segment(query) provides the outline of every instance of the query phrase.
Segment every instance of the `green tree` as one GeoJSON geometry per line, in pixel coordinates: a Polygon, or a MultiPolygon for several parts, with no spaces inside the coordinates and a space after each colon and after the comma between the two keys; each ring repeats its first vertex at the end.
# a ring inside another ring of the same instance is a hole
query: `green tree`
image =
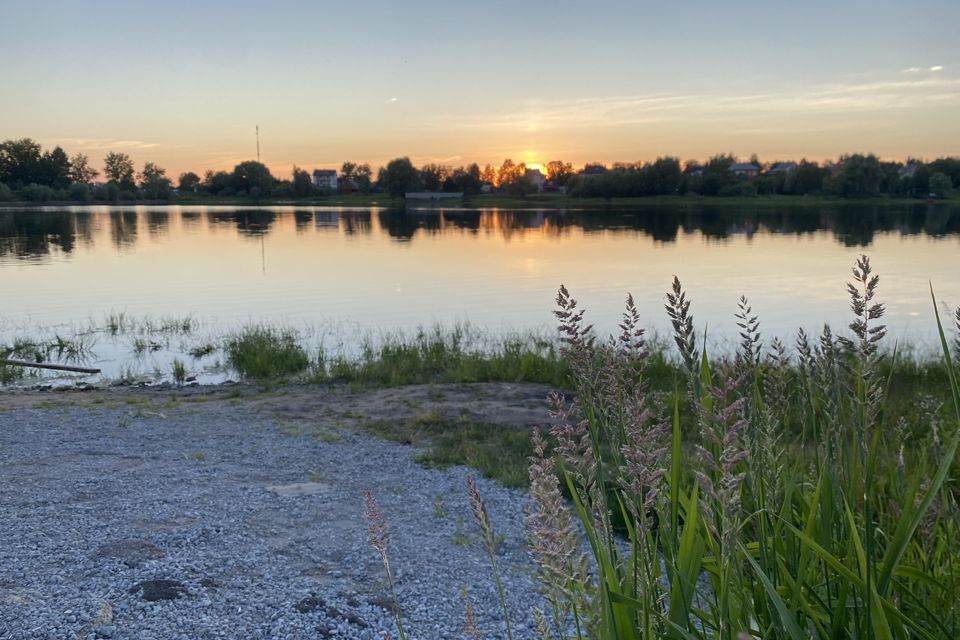
{"type": "Polygon", "coordinates": [[[410,191],[416,191],[422,188],[421,175],[408,157],[393,159],[383,168],[378,172],[378,183],[382,189],[394,197],[399,197],[410,191]]]}
{"type": "Polygon", "coordinates": [[[110,183],[114,184],[121,189],[131,190],[135,188],[135,171],[133,162],[127,154],[116,152],[108,152],[104,159],[104,174],[110,183]]]}
{"type": "Polygon", "coordinates": [[[40,144],[29,137],[15,140],[7,140],[0,144],[0,181],[15,189],[19,189],[28,184],[35,183],[40,179],[42,154],[40,144]]]}
{"type": "Polygon", "coordinates": [[[371,190],[372,178],[372,170],[369,164],[364,163],[357,166],[354,172],[353,178],[357,183],[358,187],[361,192],[366,193],[371,190]]]}
{"type": "Polygon", "coordinates": [[[139,176],[139,185],[143,191],[144,197],[151,200],[164,199],[169,199],[171,192],[171,180],[167,177],[164,169],[152,162],[147,162],[139,176]]]}
{"type": "Polygon", "coordinates": [[[941,172],[936,172],[929,177],[929,191],[939,197],[946,197],[953,187],[951,179],[948,176],[941,172]]]}
{"type": "Polygon", "coordinates": [[[79,152],[70,158],[70,178],[72,182],[80,184],[89,184],[99,175],[99,171],[90,166],[88,157],[84,154],[79,152]]]}
{"type": "Polygon", "coordinates": [[[201,179],[196,173],[190,172],[185,172],[180,175],[178,181],[178,189],[180,193],[192,193],[196,192],[201,183],[201,179]]]}
{"type": "Polygon", "coordinates": [[[292,190],[294,195],[300,197],[311,196],[314,192],[314,186],[310,174],[306,171],[295,166],[293,167],[292,190]]]}
{"type": "Polygon", "coordinates": [[[69,158],[62,148],[58,146],[52,150],[44,153],[41,159],[41,167],[40,176],[43,184],[47,185],[55,189],[65,189],[71,182],[70,175],[71,171],[71,167],[69,158]]]}
{"type": "Polygon", "coordinates": [[[258,161],[245,161],[235,166],[232,175],[232,186],[236,194],[245,193],[253,196],[257,193],[262,195],[270,192],[275,180],[267,167],[258,161]],[[257,188],[257,192],[252,191],[257,188]]]}
{"type": "Polygon", "coordinates": [[[880,191],[880,187],[883,177],[883,170],[879,160],[875,155],[854,154],[840,158],[841,169],[833,183],[833,190],[837,193],[844,196],[870,196],[877,195],[880,191]]]}
{"type": "Polygon", "coordinates": [[[424,189],[428,191],[439,191],[445,179],[450,176],[451,172],[448,167],[437,164],[428,164],[423,166],[420,170],[421,177],[424,189]]]}

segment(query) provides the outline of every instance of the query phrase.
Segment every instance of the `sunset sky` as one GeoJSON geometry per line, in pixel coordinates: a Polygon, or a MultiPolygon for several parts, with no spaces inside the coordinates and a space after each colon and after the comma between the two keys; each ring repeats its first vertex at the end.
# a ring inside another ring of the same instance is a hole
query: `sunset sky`
{"type": "Polygon", "coordinates": [[[756,2],[651,2],[647,0],[582,2],[340,1],[277,0],[271,3],[70,1],[5,2],[0,9],[0,55],[4,86],[0,103],[0,139],[27,137],[90,155],[97,165],[108,150],[128,152],[138,165],[155,160],[175,177],[182,171],[227,168],[256,154],[254,126],[260,126],[262,160],[283,178],[294,164],[309,168],[339,166],[345,159],[380,165],[393,156],[409,155],[415,163],[517,162],[647,160],[669,153],[685,159],[726,152],[769,160],[788,157],[831,158],[845,152],[868,151],[896,159],[960,154],[960,24],[955,0],[756,2]]]}

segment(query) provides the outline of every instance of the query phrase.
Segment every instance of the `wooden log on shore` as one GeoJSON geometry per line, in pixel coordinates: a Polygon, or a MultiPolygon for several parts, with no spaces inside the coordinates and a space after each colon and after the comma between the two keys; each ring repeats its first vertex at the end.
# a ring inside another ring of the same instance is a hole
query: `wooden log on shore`
{"type": "Polygon", "coordinates": [[[5,365],[21,366],[45,369],[91,374],[96,374],[102,371],[96,368],[77,367],[77,366],[50,363],[41,363],[26,361],[5,359],[0,362],[5,365]]]}

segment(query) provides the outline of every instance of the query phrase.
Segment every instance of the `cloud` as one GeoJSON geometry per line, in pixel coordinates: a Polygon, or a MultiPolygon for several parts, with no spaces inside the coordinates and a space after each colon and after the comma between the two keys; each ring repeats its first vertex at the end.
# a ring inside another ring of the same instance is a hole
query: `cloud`
{"type": "Polygon", "coordinates": [[[385,102],[388,104],[390,104],[398,102],[398,98],[396,97],[390,97],[392,98],[388,98],[385,102]]]}
{"type": "Polygon", "coordinates": [[[902,73],[912,74],[919,73],[923,70],[919,67],[910,67],[908,68],[904,69],[903,68],[902,73]]]}
{"type": "Polygon", "coordinates": [[[934,65],[936,66],[932,66],[928,69],[932,72],[938,72],[943,70],[945,68],[941,65],[934,65]]]}
{"type": "Polygon", "coordinates": [[[137,140],[123,140],[112,138],[100,138],[98,139],[73,139],[67,142],[72,145],[81,149],[92,150],[106,150],[119,148],[134,149],[146,149],[155,148],[161,146],[159,143],[153,143],[137,140]]]}
{"type": "Polygon", "coordinates": [[[906,79],[837,83],[785,88],[757,93],[663,93],[640,95],[609,96],[548,101],[535,99],[508,111],[459,117],[451,116],[445,120],[449,127],[512,131],[531,131],[624,126],[693,121],[749,122],[765,118],[792,118],[805,115],[862,114],[897,109],[916,109],[924,106],[960,104],[960,78],[936,77],[918,77],[906,79]]]}

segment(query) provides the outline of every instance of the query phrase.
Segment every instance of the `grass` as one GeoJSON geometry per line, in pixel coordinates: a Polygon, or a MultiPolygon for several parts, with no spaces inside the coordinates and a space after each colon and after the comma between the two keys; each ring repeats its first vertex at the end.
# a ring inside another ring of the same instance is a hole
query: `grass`
{"type": "Polygon", "coordinates": [[[486,477],[492,478],[509,487],[521,487],[526,485],[528,456],[533,455],[529,430],[513,426],[451,418],[435,413],[425,413],[410,419],[361,422],[363,430],[387,439],[416,446],[425,450],[417,456],[417,461],[427,467],[444,468],[455,465],[465,465],[475,468],[486,477]]]}
{"type": "Polygon", "coordinates": [[[515,335],[502,337],[478,336],[470,327],[457,325],[450,329],[439,327],[420,329],[414,336],[394,336],[377,343],[366,339],[356,358],[329,358],[321,351],[309,380],[318,383],[343,382],[371,386],[397,386],[415,384],[465,382],[541,382],[549,384],[562,384],[566,375],[566,370],[553,341],[530,335],[515,335]]]}
{"type": "MultiPolygon", "coordinates": [[[[485,425],[427,412],[411,420],[366,425],[373,432],[426,448],[420,459],[430,465],[468,464],[514,487],[529,482],[532,503],[526,530],[548,611],[536,616],[543,638],[747,640],[960,638],[960,513],[957,453],[960,437],[960,334],[950,346],[933,300],[943,351],[941,361],[906,356],[895,347],[884,348],[883,306],[869,260],[860,257],[849,290],[854,313],[847,333],[798,334],[793,349],[759,338],[759,321],[743,298],[736,319],[743,340],[733,355],[711,359],[693,325],[690,300],[677,279],[667,298],[678,354],[670,357],[648,346],[629,297],[621,332],[610,341],[596,340],[569,294],[561,288],[557,313],[572,405],[560,394],[553,395],[549,434],[485,425]]],[[[474,515],[491,557],[493,576],[500,583],[492,530],[474,482],[469,489],[474,515]]],[[[960,308],[950,321],[960,333],[960,308]]],[[[459,529],[454,544],[471,539],[459,529]]],[[[506,595],[499,589],[506,621],[506,595]]]]}
{"type": "Polygon", "coordinates": [[[298,344],[296,335],[291,331],[264,325],[257,325],[244,328],[226,339],[225,350],[231,364],[243,377],[262,380],[282,379],[303,372],[310,364],[309,359],[303,347],[298,344]]]}

